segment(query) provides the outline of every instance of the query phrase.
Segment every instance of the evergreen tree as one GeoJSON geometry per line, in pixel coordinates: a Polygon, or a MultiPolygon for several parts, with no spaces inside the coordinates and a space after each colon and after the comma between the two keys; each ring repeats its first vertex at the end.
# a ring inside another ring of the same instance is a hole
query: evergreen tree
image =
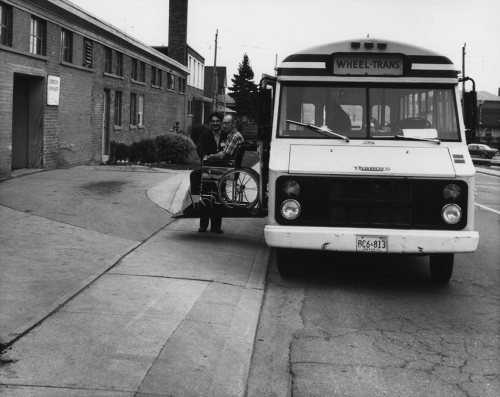
{"type": "Polygon", "coordinates": [[[258,92],[257,85],[253,82],[254,74],[247,54],[245,53],[243,57],[243,61],[239,64],[238,74],[233,75],[234,79],[231,79],[233,86],[228,88],[230,92],[229,96],[233,98],[236,102],[235,109],[237,112],[238,117],[246,117],[253,120],[257,117],[258,101],[258,92]]]}

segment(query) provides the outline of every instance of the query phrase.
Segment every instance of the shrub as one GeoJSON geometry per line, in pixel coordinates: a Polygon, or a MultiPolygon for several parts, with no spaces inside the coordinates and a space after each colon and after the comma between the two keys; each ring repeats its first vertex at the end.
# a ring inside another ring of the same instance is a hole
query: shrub
{"type": "Polygon", "coordinates": [[[130,155],[129,154],[129,147],[124,143],[114,141],[110,141],[110,159],[115,160],[122,160],[129,159],[130,155]]]}
{"type": "Polygon", "coordinates": [[[154,139],[146,138],[132,144],[129,148],[130,161],[134,162],[153,163],[158,161],[157,149],[156,144],[154,139]]]}
{"type": "Polygon", "coordinates": [[[199,137],[203,132],[208,131],[212,128],[211,127],[207,125],[203,124],[199,124],[194,126],[193,126],[190,133],[190,136],[195,145],[197,145],[199,137]]]}
{"type": "Polygon", "coordinates": [[[162,161],[176,163],[180,163],[185,161],[188,159],[195,147],[191,139],[183,135],[175,133],[167,133],[167,134],[156,137],[156,143],[158,158],[162,161]]]}

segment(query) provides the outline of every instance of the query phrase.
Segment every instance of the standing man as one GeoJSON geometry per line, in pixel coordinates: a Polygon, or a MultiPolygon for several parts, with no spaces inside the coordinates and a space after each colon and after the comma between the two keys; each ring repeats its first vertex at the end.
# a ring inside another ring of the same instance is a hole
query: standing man
{"type": "MultiPolygon", "coordinates": [[[[197,153],[201,160],[213,154],[220,152],[223,148],[222,143],[226,141],[227,135],[228,134],[221,130],[221,124],[224,116],[219,112],[213,112],[208,116],[211,124],[211,130],[205,132],[200,135],[197,146],[197,153]]],[[[191,172],[190,176],[191,190],[191,195],[194,207],[200,204],[200,190],[202,169],[201,168],[191,172]]],[[[214,233],[222,234],[223,232],[221,228],[222,218],[217,216],[211,217],[204,216],[200,218],[200,226],[198,231],[202,233],[206,232],[209,224],[211,221],[211,227],[210,231],[214,233]]]]}
{"type": "MultiPolygon", "coordinates": [[[[224,143],[222,151],[219,152],[213,155],[210,155],[209,158],[226,160],[227,159],[231,159],[235,157],[238,149],[244,141],[244,139],[240,132],[238,132],[236,128],[234,119],[232,115],[228,115],[224,117],[222,124],[222,129],[225,134],[227,134],[226,142],[224,143]]],[[[239,167],[240,163],[235,166],[239,167]]]]}

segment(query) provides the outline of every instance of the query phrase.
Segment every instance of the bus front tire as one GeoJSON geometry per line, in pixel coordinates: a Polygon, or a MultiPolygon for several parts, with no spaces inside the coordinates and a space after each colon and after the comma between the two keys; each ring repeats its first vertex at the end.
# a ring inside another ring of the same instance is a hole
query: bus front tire
{"type": "Polygon", "coordinates": [[[454,262],[454,253],[442,253],[440,254],[430,254],[430,273],[432,278],[435,282],[443,284],[448,283],[451,278],[453,272],[454,262]]]}
{"type": "Polygon", "coordinates": [[[293,249],[283,248],[276,248],[276,256],[278,272],[282,278],[297,276],[298,270],[297,255],[298,251],[293,249]]]}

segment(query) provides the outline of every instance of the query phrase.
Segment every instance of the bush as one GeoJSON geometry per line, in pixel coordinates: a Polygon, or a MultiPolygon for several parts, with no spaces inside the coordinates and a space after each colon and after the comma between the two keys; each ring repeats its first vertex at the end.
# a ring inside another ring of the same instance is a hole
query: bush
{"type": "Polygon", "coordinates": [[[190,156],[195,147],[191,139],[183,135],[175,133],[169,133],[157,137],[155,141],[156,143],[158,157],[160,161],[175,163],[180,163],[186,161],[190,156]]]}
{"type": "Polygon", "coordinates": [[[207,125],[203,124],[199,124],[197,125],[192,127],[190,134],[190,136],[195,145],[197,145],[199,137],[203,132],[208,131],[212,128],[211,127],[207,125]]]}
{"type": "Polygon", "coordinates": [[[110,141],[110,159],[113,160],[125,160],[130,158],[129,151],[129,147],[124,143],[114,141],[110,141]]]}
{"type": "Polygon", "coordinates": [[[158,162],[158,157],[156,144],[154,139],[146,138],[134,143],[129,147],[130,160],[133,162],[152,163],[158,162]]]}

